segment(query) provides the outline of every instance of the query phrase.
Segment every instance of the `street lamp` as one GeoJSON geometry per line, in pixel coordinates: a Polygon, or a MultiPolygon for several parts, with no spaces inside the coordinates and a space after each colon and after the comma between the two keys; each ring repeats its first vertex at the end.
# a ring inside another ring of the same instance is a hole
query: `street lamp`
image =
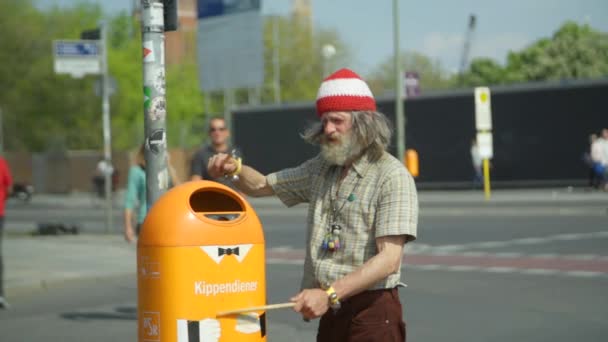
{"type": "Polygon", "coordinates": [[[336,53],[336,49],[333,45],[329,44],[326,44],[322,46],[321,53],[322,58],[323,56],[322,65],[323,73],[322,78],[326,77],[327,76],[329,72],[328,67],[329,69],[329,61],[336,53]]]}

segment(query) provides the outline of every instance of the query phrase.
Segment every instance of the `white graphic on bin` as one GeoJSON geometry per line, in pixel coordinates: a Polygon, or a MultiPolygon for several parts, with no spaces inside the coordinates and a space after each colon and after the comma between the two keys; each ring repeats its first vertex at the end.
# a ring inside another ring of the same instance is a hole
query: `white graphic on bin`
{"type": "Polygon", "coordinates": [[[142,257],[141,259],[141,263],[140,261],[141,266],[139,272],[142,277],[149,278],[160,278],[160,262],[154,260],[149,257],[142,257]]]}
{"type": "Polygon", "coordinates": [[[148,342],[153,342],[160,341],[160,312],[143,312],[142,321],[143,341],[148,342]]]}

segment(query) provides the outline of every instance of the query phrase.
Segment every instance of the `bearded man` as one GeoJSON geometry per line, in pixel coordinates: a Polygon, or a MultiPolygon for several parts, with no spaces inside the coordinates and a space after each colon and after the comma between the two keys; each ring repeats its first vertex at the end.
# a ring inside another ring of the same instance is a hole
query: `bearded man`
{"type": "Polygon", "coordinates": [[[306,320],[321,317],[316,341],[406,341],[406,335],[398,289],[402,285],[400,275],[404,244],[416,238],[418,215],[417,193],[413,179],[401,162],[386,151],[392,133],[389,122],[383,114],[376,111],[376,102],[367,84],[353,70],[341,69],[323,80],[318,92],[316,106],[320,121],[306,130],[303,137],[307,142],[320,145],[321,151],[319,155],[294,168],[285,169],[265,176],[225,154],[217,154],[209,159],[208,172],[214,177],[239,175],[233,182],[243,193],[255,197],[276,195],[287,206],[309,202],[307,247],[301,291],[291,298],[295,310],[306,320]]]}

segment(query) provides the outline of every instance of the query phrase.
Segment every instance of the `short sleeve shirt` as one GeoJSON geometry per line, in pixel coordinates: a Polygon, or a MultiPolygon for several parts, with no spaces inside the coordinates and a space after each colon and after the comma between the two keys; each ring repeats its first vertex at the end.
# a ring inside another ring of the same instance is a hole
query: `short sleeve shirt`
{"type": "MultiPolygon", "coordinates": [[[[384,236],[405,235],[408,241],[415,240],[417,231],[418,211],[417,191],[413,179],[403,164],[387,152],[374,161],[367,154],[356,161],[338,188],[338,179],[343,167],[328,164],[320,155],[296,167],[269,174],[266,179],[280,200],[289,207],[301,203],[309,203],[307,222],[307,245],[302,288],[317,288],[323,284],[332,283],[355,270],[378,253],[375,239],[384,236]],[[340,237],[341,248],[336,251],[328,251],[322,248],[322,243],[333,222],[342,226],[340,237]],[[337,214],[333,214],[332,208],[336,208],[337,214]]],[[[401,284],[399,271],[373,285],[370,289],[392,288],[401,284]]]]}
{"type": "MultiPolygon", "coordinates": [[[[235,188],[234,184],[228,179],[222,177],[213,179],[208,173],[208,168],[207,168],[209,159],[214,155],[218,153],[213,148],[211,145],[206,145],[197,151],[193,157],[191,164],[191,175],[197,175],[201,176],[205,180],[210,180],[218,182],[232,188],[235,188]]],[[[239,149],[237,147],[237,153],[242,157],[239,149]]],[[[234,148],[230,147],[229,146],[228,151],[230,151],[234,148]]]]}
{"type": "Polygon", "coordinates": [[[138,205],[137,220],[137,224],[142,224],[147,214],[146,193],[146,176],[145,171],[142,167],[135,165],[129,169],[125,198],[125,204],[124,202],[125,209],[129,209],[134,210],[138,205]]]}

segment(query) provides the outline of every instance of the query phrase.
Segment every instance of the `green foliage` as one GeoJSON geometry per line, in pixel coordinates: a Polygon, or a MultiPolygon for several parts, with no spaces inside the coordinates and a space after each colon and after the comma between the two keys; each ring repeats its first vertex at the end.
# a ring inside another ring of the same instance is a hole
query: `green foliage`
{"type": "MultiPolygon", "coordinates": [[[[451,83],[448,73],[443,69],[438,61],[434,61],[430,58],[422,54],[415,52],[405,52],[401,54],[401,65],[403,71],[417,71],[420,77],[420,87],[423,91],[433,89],[441,89],[449,87],[451,83]]],[[[394,56],[391,56],[374,69],[374,70],[368,78],[369,85],[375,95],[389,94],[393,96],[395,89],[394,56]]]]}
{"type": "MultiPolygon", "coordinates": [[[[101,98],[95,95],[94,86],[100,77],[91,75],[80,79],[54,74],[52,42],[59,39],[79,39],[82,31],[95,28],[104,17],[99,5],[81,3],[68,8],[56,7],[43,11],[34,6],[34,0],[1,0],[0,5],[0,20],[3,29],[0,39],[0,105],[2,112],[5,147],[10,150],[44,151],[52,147],[71,149],[102,149],[102,135],[101,98]]],[[[594,30],[588,26],[567,22],[551,38],[543,39],[518,52],[511,52],[505,67],[489,59],[474,59],[467,73],[461,78],[450,77],[437,61],[415,52],[404,53],[401,60],[404,70],[417,71],[421,76],[421,86],[423,90],[453,87],[461,84],[470,86],[532,81],[601,77],[608,75],[608,35],[594,30]]],[[[264,21],[265,67],[265,84],[260,90],[261,103],[274,103],[273,60],[275,48],[279,51],[281,97],[282,103],[314,100],[323,73],[348,64],[351,52],[334,30],[312,29],[310,22],[294,17],[271,17],[264,21]],[[323,61],[320,48],[326,44],[332,44],[338,53],[331,58],[323,61]],[[276,47],[273,40],[273,26],[276,22],[280,42],[276,47]]],[[[109,27],[108,47],[109,71],[117,85],[117,90],[111,98],[112,147],[117,150],[132,149],[143,141],[144,132],[141,41],[140,23],[125,12],[106,19],[109,27]]],[[[193,52],[180,63],[168,66],[166,71],[167,93],[167,124],[169,145],[191,147],[200,143],[204,138],[205,115],[223,113],[223,94],[209,94],[205,100],[199,90],[196,60],[193,52]],[[203,113],[207,106],[210,113],[203,113]]],[[[387,57],[367,78],[375,94],[382,95],[394,90],[393,60],[387,57]]],[[[235,91],[240,104],[247,101],[248,89],[235,91]]],[[[193,43],[194,37],[185,37],[193,43]]]]}
{"type": "Polygon", "coordinates": [[[98,6],[80,5],[68,10],[52,9],[44,14],[35,8],[32,1],[10,0],[0,2],[0,20],[3,24],[3,32],[0,43],[0,58],[3,62],[0,66],[0,105],[3,111],[5,142],[7,149],[21,149],[42,150],[51,145],[94,145],[97,139],[93,134],[85,135],[80,132],[95,130],[94,117],[98,111],[92,103],[82,100],[91,97],[92,80],[74,80],[66,76],[55,74],[53,70],[52,43],[53,39],[77,39],[80,32],[79,27],[90,27],[98,21],[101,13],[98,6]]]}
{"type": "Polygon", "coordinates": [[[308,22],[297,18],[279,17],[270,17],[265,20],[264,26],[265,62],[265,83],[262,93],[262,102],[274,102],[273,73],[273,55],[275,47],[273,39],[273,29],[275,24],[279,37],[278,42],[280,73],[281,102],[311,101],[315,99],[319,84],[323,77],[323,60],[321,56],[321,47],[326,44],[332,44],[336,49],[336,55],[327,61],[327,70],[333,70],[347,62],[350,54],[348,47],[341,41],[335,31],[320,29],[314,32],[308,22]]]}
{"type": "Polygon", "coordinates": [[[588,79],[608,76],[608,34],[596,31],[587,25],[579,25],[573,22],[565,22],[554,34],[551,38],[541,39],[519,52],[511,52],[504,67],[488,59],[476,59],[472,61],[470,69],[464,76],[464,84],[473,86],[532,81],[545,81],[569,79],[588,79]]]}

